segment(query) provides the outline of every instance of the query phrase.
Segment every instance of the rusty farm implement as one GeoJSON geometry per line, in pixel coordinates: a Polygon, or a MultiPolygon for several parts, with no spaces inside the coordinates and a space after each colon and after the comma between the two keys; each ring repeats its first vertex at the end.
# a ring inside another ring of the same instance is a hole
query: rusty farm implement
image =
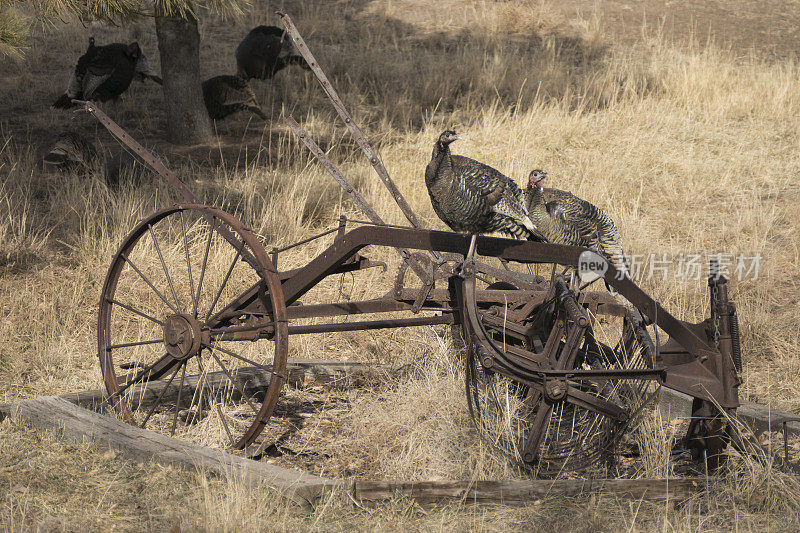
{"type": "Polygon", "coordinates": [[[711,465],[719,463],[732,436],[728,418],[738,407],[741,361],[735,305],[728,298],[725,278],[713,275],[709,278],[711,316],[698,324],[678,320],[632,281],[609,266],[603,278],[627,303],[604,290],[593,291],[575,275],[583,248],[423,229],[286,14],[281,16],[285,27],[353,135],[409,221],[408,228],[386,224],[291,116],[286,122],[370,219],[366,223],[342,218],[336,228],[288,248],[308,245],[313,239],[334,233],[333,242],[300,268],[280,270],[281,257],[288,249],[267,251],[257,236],[232,215],[203,203],[154,156],[137,143],[90,101],[85,106],[126,148],[175,188],[184,201],[146,217],[127,236],[112,260],[99,302],[98,353],[109,402],[125,421],[170,432],[215,408],[225,432],[218,444],[232,449],[263,450],[269,443],[263,432],[279,403],[286,380],[289,345],[295,335],[439,325],[449,326],[466,368],[466,391],[470,411],[484,439],[516,462],[543,476],[584,468],[613,455],[614,447],[661,386],[674,389],[694,398],[686,445],[711,465]],[[315,288],[328,277],[379,266],[361,253],[380,247],[396,250],[400,263],[393,286],[381,297],[364,300],[311,303],[315,288]],[[156,398],[140,409],[141,390],[152,387],[156,398]],[[525,274],[500,266],[517,264],[525,274]]]}

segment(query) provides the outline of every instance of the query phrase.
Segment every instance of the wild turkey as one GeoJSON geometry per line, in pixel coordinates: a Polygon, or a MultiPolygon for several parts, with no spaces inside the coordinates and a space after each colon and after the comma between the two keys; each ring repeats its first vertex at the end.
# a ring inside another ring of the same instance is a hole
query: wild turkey
{"type": "Polygon", "coordinates": [[[237,47],[235,55],[237,63],[237,75],[246,80],[251,78],[264,79],[270,79],[280,70],[291,64],[297,64],[306,69],[309,68],[303,57],[298,54],[290,39],[283,30],[275,26],[259,26],[252,29],[237,47]]]}
{"type": "Polygon", "coordinates": [[[525,194],[526,205],[529,214],[548,242],[585,247],[595,250],[602,255],[619,271],[628,274],[629,270],[622,246],[621,236],[612,219],[603,211],[587,201],[583,200],[568,192],[555,189],[543,188],[543,182],[547,175],[544,171],[537,169],[531,171],[525,194]]]}
{"type": "Polygon", "coordinates": [[[114,43],[103,46],[96,46],[94,38],[90,37],[87,50],[79,59],[70,79],[67,90],[53,104],[54,108],[68,108],[72,106],[72,99],[90,100],[102,102],[116,99],[127,90],[134,77],[142,81],[149,78],[161,85],[163,80],[155,73],[136,41],[130,44],[114,43]]]}
{"type": "Polygon", "coordinates": [[[202,83],[202,88],[204,101],[210,118],[217,120],[223,119],[236,112],[245,110],[250,111],[266,121],[267,116],[261,109],[252,90],[246,81],[236,76],[224,75],[211,78],[202,83]]]}
{"type": "Polygon", "coordinates": [[[526,238],[530,240],[541,240],[541,235],[528,215],[521,190],[512,180],[493,168],[469,158],[451,154],[449,144],[458,139],[455,131],[447,130],[442,133],[435,143],[431,160],[425,169],[425,181],[434,211],[453,231],[476,234],[500,231],[518,238],[526,238]]]}
{"type": "Polygon", "coordinates": [[[47,154],[43,158],[44,163],[68,172],[75,172],[88,171],[95,167],[99,162],[99,155],[97,150],[93,143],[78,133],[72,132],[64,132],[59,135],[54,144],[47,154]]]}

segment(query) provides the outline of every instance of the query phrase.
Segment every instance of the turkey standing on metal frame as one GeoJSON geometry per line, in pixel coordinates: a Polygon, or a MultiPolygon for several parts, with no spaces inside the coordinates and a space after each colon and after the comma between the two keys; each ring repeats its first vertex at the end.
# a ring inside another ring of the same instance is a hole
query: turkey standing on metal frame
{"type": "Polygon", "coordinates": [[[592,204],[568,192],[550,188],[544,189],[543,183],[548,174],[544,171],[538,169],[531,171],[525,194],[525,200],[528,213],[549,243],[587,247],[596,251],[606,258],[614,267],[624,275],[629,275],[629,270],[622,246],[621,236],[612,219],[603,211],[592,204]]]}
{"type": "Polygon", "coordinates": [[[449,144],[458,139],[455,131],[447,130],[440,135],[435,144],[431,160],[425,170],[425,181],[434,211],[453,231],[479,234],[499,231],[521,239],[543,240],[541,233],[528,215],[522,190],[511,179],[489,166],[469,158],[451,154],[449,144]]]}

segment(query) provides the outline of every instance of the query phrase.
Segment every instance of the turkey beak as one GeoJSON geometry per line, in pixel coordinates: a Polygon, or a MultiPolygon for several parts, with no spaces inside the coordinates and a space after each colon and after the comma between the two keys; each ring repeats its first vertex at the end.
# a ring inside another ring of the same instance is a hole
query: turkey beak
{"type": "Polygon", "coordinates": [[[532,186],[536,188],[542,188],[543,186],[543,182],[546,178],[546,174],[542,174],[536,181],[532,182],[532,186]]]}

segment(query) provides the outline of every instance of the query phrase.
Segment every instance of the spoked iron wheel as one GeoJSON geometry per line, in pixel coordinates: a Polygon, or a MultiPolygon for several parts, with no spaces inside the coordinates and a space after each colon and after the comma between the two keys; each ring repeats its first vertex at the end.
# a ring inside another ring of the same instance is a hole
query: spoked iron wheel
{"type": "Polygon", "coordinates": [[[240,449],[252,443],[263,430],[274,409],[285,379],[288,342],[285,302],[276,272],[260,241],[234,217],[209,205],[176,205],[144,219],[126,239],[111,263],[101,297],[98,326],[98,351],[102,373],[111,403],[125,421],[169,434],[188,435],[190,431],[205,444],[240,449]]]}
{"type": "MultiPolygon", "coordinates": [[[[652,346],[642,325],[629,313],[624,317],[594,314],[580,305],[573,305],[571,314],[565,310],[570,305],[583,300],[580,293],[569,290],[560,297],[554,289],[537,303],[521,302],[489,306],[478,304],[469,294],[475,290],[474,277],[463,282],[462,312],[467,347],[466,368],[466,389],[471,413],[484,439],[518,464],[538,475],[551,476],[600,464],[604,458],[609,457],[630,422],[653,396],[650,392],[653,382],[643,377],[636,379],[575,379],[569,376],[559,379],[532,378],[530,371],[537,369],[615,371],[653,368],[652,346]]],[[[616,307],[616,314],[623,314],[620,307],[616,307]]]]}

